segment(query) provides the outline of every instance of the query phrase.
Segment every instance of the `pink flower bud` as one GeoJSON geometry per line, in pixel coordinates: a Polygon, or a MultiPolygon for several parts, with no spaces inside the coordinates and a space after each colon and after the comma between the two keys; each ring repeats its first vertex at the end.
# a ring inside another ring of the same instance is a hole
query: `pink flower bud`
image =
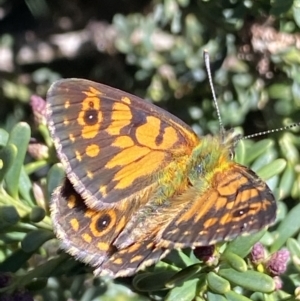
{"type": "Polygon", "coordinates": [[[251,253],[251,260],[254,264],[258,264],[263,262],[265,260],[266,256],[266,251],[264,247],[261,243],[257,242],[253,247],[251,253]]]}
{"type": "Polygon", "coordinates": [[[34,117],[36,124],[46,124],[46,101],[42,98],[36,95],[33,95],[32,94],[30,103],[33,111],[34,117]]]}
{"type": "Polygon", "coordinates": [[[272,275],[279,275],[283,274],[286,270],[287,266],[287,263],[290,257],[290,254],[288,250],[286,249],[282,249],[272,254],[269,259],[266,263],[266,267],[272,275]]]}

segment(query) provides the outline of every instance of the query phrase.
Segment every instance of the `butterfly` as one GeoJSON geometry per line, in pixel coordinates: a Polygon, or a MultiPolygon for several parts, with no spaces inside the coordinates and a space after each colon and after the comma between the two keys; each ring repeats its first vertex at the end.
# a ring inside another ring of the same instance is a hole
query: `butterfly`
{"type": "Polygon", "coordinates": [[[47,94],[47,122],[59,158],[67,174],[63,184],[54,191],[51,202],[51,213],[54,230],[61,243],[62,248],[77,259],[94,267],[94,275],[108,275],[112,277],[129,276],[163,258],[173,249],[213,245],[218,242],[231,240],[238,236],[256,232],[272,224],[276,215],[276,201],[269,187],[251,169],[234,162],[234,149],[238,139],[232,131],[221,131],[219,135],[198,137],[192,129],[181,120],[164,110],[135,96],[105,85],[82,79],[64,79],[56,82],[51,86],[47,94]]]}

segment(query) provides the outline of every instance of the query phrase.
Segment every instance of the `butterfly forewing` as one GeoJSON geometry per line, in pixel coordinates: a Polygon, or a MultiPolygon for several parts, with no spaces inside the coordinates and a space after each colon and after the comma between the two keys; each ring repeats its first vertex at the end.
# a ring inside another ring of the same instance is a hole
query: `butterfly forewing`
{"type": "Polygon", "coordinates": [[[193,193],[187,191],[187,195],[191,195],[189,204],[184,205],[181,210],[161,232],[159,246],[183,248],[189,246],[204,246],[211,245],[217,242],[231,240],[240,235],[253,233],[265,228],[274,222],[277,208],[274,196],[267,184],[260,179],[256,174],[247,168],[238,164],[234,163],[229,169],[220,173],[216,173],[212,180],[213,184],[203,193],[193,190],[193,193]]]}
{"type": "Polygon", "coordinates": [[[112,205],[122,199],[134,199],[137,193],[142,197],[155,184],[156,174],[171,162],[176,157],[189,155],[194,146],[200,141],[190,128],[180,120],[163,110],[132,95],[104,85],[85,80],[68,79],[56,82],[49,90],[47,97],[48,102],[47,113],[49,127],[57,149],[59,158],[66,170],[68,177],[78,192],[90,207],[98,209],[107,204],[112,205]]]}

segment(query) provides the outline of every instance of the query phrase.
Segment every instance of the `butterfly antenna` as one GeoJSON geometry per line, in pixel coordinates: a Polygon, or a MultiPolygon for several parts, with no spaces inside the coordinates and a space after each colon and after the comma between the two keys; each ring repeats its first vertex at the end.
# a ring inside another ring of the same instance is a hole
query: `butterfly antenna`
{"type": "Polygon", "coordinates": [[[242,137],[239,138],[238,141],[242,140],[249,139],[260,136],[266,135],[271,133],[283,131],[288,130],[293,128],[298,127],[300,126],[300,122],[296,122],[298,123],[295,123],[288,125],[287,126],[274,129],[261,132],[260,132],[246,136],[242,137]]]}
{"type": "Polygon", "coordinates": [[[210,65],[210,61],[209,54],[205,49],[204,51],[204,57],[205,65],[207,73],[210,86],[212,94],[214,104],[216,109],[217,117],[219,121],[221,135],[223,138],[225,134],[225,130],[223,125],[219,108],[213,84],[211,72],[210,65]]]}

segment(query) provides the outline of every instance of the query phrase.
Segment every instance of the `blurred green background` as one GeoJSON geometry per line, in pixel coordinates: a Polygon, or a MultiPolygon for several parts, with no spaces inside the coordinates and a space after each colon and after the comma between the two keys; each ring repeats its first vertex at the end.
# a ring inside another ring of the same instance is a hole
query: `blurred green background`
{"type": "Polygon", "coordinates": [[[219,247],[220,254],[228,247],[237,257],[237,262],[243,258],[248,270],[258,272],[263,278],[240,276],[253,284],[250,288],[244,283],[239,283],[222,273],[222,263],[231,261],[225,256],[213,267],[200,271],[204,265],[189,251],[172,253],[168,261],[160,264],[159,272],[154,268],[136,278],[116,280],[94,279],[89,269],[62,254],[57,255],[58,243],[53,236],[48,204],[50,196],[63,174],[57,162],[43,116],[43,103],[37,96],[44,98],[51,83],[60,78],[76,77],[89,79],[121,89],[151,101],[182,119],[200,135],[219,134],[219,126],[203,61],[203,50],[210,53],[212,76],[225,128],[235,127],[245,135],[278,128],[300,121],[300,0],[247,1],[131,0],[68,0],[0,0],[0,178],[1,182],[0,197],[0,300],[98,300],[292,300],[298,296],[300,257],[299,215],[300,177],[299,151],[300,147],[299,127],[244,141],[238,146],[236,160],[251,167],[266,181],[277,196],[278,206],[277,221],[261,239],[270,255],[286,246],[291,255],[285,272],[277,280],[267,268],[267,258],[260,268],[250,260],[248,254],[252,245],[263,235],[219,247]],[[165,286],[174,272],[192,264],[193,268],[178,276],[170,287],[165,286]],[[281,284],[261,292],[262,282],[271,280],[281,284]],[[9,292],[14,299],[4,299],[9,292]],[[240,251],[246,243],[248,251],[240,251]],[[213,271],[213,278],[206,275],[213,271]]]}

